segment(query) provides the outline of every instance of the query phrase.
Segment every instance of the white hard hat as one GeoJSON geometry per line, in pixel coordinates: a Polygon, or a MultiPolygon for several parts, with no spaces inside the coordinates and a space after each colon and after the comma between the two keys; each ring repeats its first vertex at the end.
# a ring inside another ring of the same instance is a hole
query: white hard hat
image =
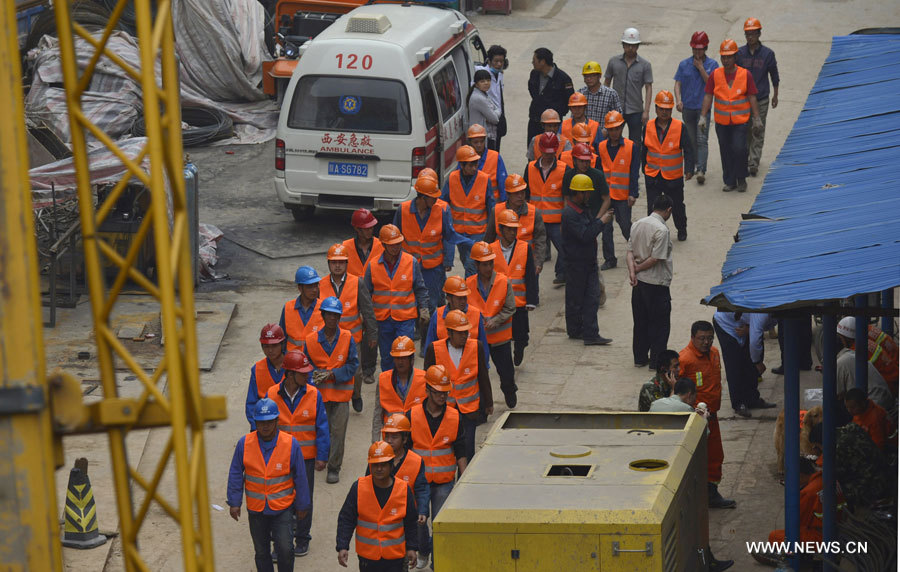
{"type": "Polygon", "coordinates": [[[852,316],[848,316],[841,319],[836,328],[838,334],[847,338],[854,339],[856,335],[856,318],[852,316]]]}
{"type": "Polygon", "coordinates": [[[622,43],[633,44],[639,44],[641,43],[639,31],[635,28],[631,27],[624,30],[622,38],[622,43]]]}

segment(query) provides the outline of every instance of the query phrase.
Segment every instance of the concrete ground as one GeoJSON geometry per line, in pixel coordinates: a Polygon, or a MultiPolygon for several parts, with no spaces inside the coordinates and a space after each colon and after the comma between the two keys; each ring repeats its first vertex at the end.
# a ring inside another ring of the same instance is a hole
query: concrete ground
{"type": "MultiPolygon", "coordinates": [[[[830,48],[830,37],[897,20],[898,7],[890,2],[800,0],[787,4],[771,0],[754,3],[704,1],[681,6],[644,0],[600,3],[590,0],[540,0],[509,16],[474,16],[486,44],[500,43],[510,51],[505,94],[510,129],[501,149],[509,171],[522,173],[528,101],[525,87],[534,48],[549,46],[559,65],[581,85],[579,68],[593,58],[603,65],[621,50],[618,40],[624,27],[638,26],[644,41],[639,53],[654,64],[655,89],[672,89],[677,61],[690,55],[688,40],[694,30],[705,30],[711,38],[711,56],[725,36],[743,43],[741,22],[752,15],[763,22],[762,41],[777,52],[782,80],[779,107],[769,112],[766,146],[759,176],[750,180],[747,194],[722,193],[717,141],[711,136],[707,185],[686,184],[689,240],[675,244],[671,348],[681,350],[688,342],[691,322],[712,317],[713,310],[698,303],[720,279],[720,268],[741,216],[749,209],[771,163],[794,122],[830,48]]],[[[230,418],[209,427],[206,436],[210,502],[224,508],[226,475],[236,440],[248,430],[243,410],[249,366],[260,357],[256,334],[264,323],[277,321],[284,300],[295,295],[292,277],[298,264],[311,264],[325,272],[324,250],[338,237],[349,236],[348,213],[320,211],[312,222],[298,225],[276,200],[271,181],[274,144],[225,148],[219,147],[190,150],[194,163],[201,169],[201,219],[225,230],[217,271],[229,274],[229,280],[201,286],[197,299],[236,303],[237,308],[212,371],[201,374],[205,393],[227,395],[230,418]],[[229,235],[251,245],[251,251],[228,240],[229,235]],[[284,239],[287,246],[273,245],[264,236],[284,239]]],[[[638,388],[652,373],[632,366],[630,293],[624,261],[625,243],[619,234],[615,246],[624,264],[604,273],[608,299],[600,314],[601,334],[614,338],[612,346],[587,348],[564,337],[563,290],[551,287],[552,272],[541,276],[541,306],[531,314],[532,342],[518,371],[519,409],[636,410],[638,388]]],[[[736,571],[758,567],[746,552],[745,541],[765,540],[770,529],[783,525],[783,490],[777,483],[772,435],[777,408],[748,420],[733,417],[726,396],[720,417],[726,458],[721,493],[738,501],[737,510],[711,511],[710,539],[716,557],[736,559],[736,571]]],[[[354,478],[363,473],[370,432],[374,387],[365,385],[363,414],[351,414],[341,483],[330,486],[317,474],[313,539],[309,555],[297,561],[297,570],[337,570],[334,540],[337,513],[354,478]]],[[[117,522],[105,437],[78,437],[65,440],[67,464],[77,456],[89,456],[101,530],[116,530],[117,522]]],[[[253,552],[245,515],[237,524],[223,511],[211,507],[216,563],[223,570],[253,570],[253,552]]],[[[180,570],[180,531],[155,504],[140,535],[141,552],[151,570],[180,570]]],[[[87,553],[65,549],[66,566],[71,570],[122,570],[121,547],[116,540],[87,553]]],[[[130,461],[148,475],[167,438],[167,429],[133,433],[128,442],[130,461]]],[[[760,387],[764,399],[781,402],[782,378],[766,372],[760,387]]],[[[83,328],[79,315],[89,310],[84,298],[77,309],[62,311],[58,328],[83,328]]],[[[767,366],[779,364],[777,343],[767,340],[767,366]]],[[[171,468],[160,483],[164,496],[174,498],[171,468]]],[[[60,507],[63,502],[68,468],[57,472],[60,507]]],[[[73,370],[84,379],[97,379],[89,364],[73,370]]],[[[134,391],[136,380],[122,375],[122,392],[134,391]]],[[[804,373],[803,384],[810,388],[818,383],[817,373],[804,373]]],[[[48,366],[64,361],[49,348],[48,366]]],[[[645,208],[643,196],[635,207],[635,220],[645,208]]],[[[495,419],[506,406],[495,402],[495,419]]],[[[481,440],[490,422],[478,429],[481,440]]]]}

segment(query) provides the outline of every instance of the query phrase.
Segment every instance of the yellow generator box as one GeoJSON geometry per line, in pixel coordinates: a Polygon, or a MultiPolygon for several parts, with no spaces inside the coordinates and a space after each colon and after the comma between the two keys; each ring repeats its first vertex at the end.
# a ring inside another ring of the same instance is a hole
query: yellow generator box
{"type": "Polygon", "coordinates": [[[433,523],[435,569],[439,572],[631,571],[704,571],[708,569],[708,543],[706,421],[694,413],[563,413],[507,412],[496,422],[484,444],[457,483],[433,523]]]}

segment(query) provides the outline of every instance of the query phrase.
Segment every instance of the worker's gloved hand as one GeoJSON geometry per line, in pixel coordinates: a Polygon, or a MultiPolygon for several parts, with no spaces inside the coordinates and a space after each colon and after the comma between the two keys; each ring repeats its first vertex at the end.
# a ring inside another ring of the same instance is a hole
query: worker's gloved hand
{"type": "Polygon", "coordinates": [[[431,316],[429,308],[424,307],[419,309],[419,318],[422,323],[428,323],[431,316]]]}
{"type": "Polygon", "coordinates": [[[330,370],[316,370],[312,376],[312,382],[314,385],[318,385],[326,381],[332,375],[330,370]]]}
{"type": "Polygon", "coordinates": [[[754,117],[753,120],[752,131],[754,135],[761,135],[764,129],[764,126],[760,117],[754,117]]]}
{"type": "Polygon", "coordinates": [[[706,133],[708,128],[706,116],[701,116],[698,121],[698,126],[700,130],[704,133],[706,133]]]}

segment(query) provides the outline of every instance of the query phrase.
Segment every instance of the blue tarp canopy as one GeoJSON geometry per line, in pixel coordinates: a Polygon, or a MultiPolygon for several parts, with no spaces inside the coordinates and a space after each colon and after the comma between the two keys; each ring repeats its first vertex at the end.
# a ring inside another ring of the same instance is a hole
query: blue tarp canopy
{"type": "Polygon", "coordinates": [[[889,289],[900,285],[900,35],[853,35],[833,38],[832,48],[801,113],[771,168],[752,208],[740,224],[737,241],[731,248],[722,267],[722,280],[702,302],[726,309],[752,311],[789,309],[889,289]]]}

